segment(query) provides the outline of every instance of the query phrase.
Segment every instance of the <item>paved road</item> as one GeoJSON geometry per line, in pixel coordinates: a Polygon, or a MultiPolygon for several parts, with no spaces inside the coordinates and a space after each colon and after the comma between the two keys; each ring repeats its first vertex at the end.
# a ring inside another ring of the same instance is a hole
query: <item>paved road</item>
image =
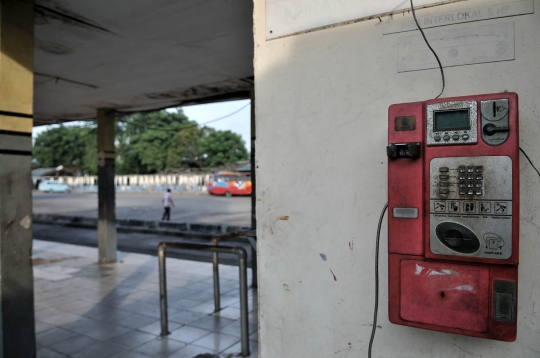
{"type": "MultiPolygon", "coordinates": [[[[214,224],[223,224],[249,227],[251,223],[251,197],[233,197],[229,198],[204,194],[177,194],[173,194],[173,199],[177,207],[172,208],[171,221],[214,224]]],[[[34,192],[33,197],[33,213],[75,215],[91,217],[97,217],[97,193],[53,193],[49,194],[34,192]]],[[[161,201],[162,193],[126,193],[118,192],[116,196],[117,212],[117,219],[159,220],[163,212],[161,201]]]]}
{"type": "MultiPolygon", "coordinates": [[[[207,195],[184,194],[172,196],[177,207],[172,208],[171,221],[196,223],[223,224],[249,227],[251,223],[251,197],[219,197],[207,195]]],[[[43,213],[97,217],[97,193],[54,193],[48,194],[36,192],[33,195],[33,213],[43,213]]],[[[124,193],[120,192],[116,194],[117,218],[124,219],[159,220],[163,212],[161,201],[162,193],[124,193]]],[[[34,238],[44,240],[96,247],[97,243],[97,229],[91,229],[71,228],[62,226],[34,224],[34,238]]],[[[156,255],[157,244],[162,241],[171,241],[201,243],[208,243],[208,240],[134,233],[118,233],[118,247],[119,251],[142,253],[156,255]]],[[[190,260],[211,262],[211,253],[181,252],[171,250],[170,256],[190,260]]],[[[220,262],[231,265],[236,265],[236,257],[229,255],[220,255],[220,262]]],[[[244,247],[250,257],[251,251],[249,244],[245,243],[240,244],[231,242],[224,245],[244,247]]]]}

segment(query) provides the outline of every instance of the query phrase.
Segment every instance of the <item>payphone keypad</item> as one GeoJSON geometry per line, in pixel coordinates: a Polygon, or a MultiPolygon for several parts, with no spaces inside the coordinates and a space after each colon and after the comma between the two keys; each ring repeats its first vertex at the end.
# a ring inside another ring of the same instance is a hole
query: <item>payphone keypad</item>
{"type": "Polygon", "coordinates": [[[457,169],[457,183],[453,180],[455,177],[450,175],[450,169],[447,167],[439,167],[439,173],[445,173],[438,175],[438,181],[437,185],[439,189],[438,194],[442,197],[449,195],[451,191],[456,190],[460,196],[480,196],[484,195],[484,189],[483,182],[484,184],[483,166],[477,165],[471,165],[467,166],[463,165],[459,165],[457,169]]]}

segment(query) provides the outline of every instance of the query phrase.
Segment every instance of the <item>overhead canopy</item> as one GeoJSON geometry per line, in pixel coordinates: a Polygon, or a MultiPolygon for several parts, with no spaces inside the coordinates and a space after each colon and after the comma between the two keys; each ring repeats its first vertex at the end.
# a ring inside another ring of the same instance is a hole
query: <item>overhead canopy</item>
{"type": "Polygon", "coordinates": [[[72,120],[95,118],[97,108],[109,108],[129,112],[192,104],[247,98],[253,78],[252,1],[241,0],[36,0],[35,17],[35,90],[34,111],[35,125],[57,123],[72,120]]]}

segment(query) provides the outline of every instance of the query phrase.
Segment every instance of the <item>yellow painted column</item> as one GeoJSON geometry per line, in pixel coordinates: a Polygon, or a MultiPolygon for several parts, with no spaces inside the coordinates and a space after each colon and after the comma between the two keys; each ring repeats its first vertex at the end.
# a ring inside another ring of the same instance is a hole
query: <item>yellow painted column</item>
{"type": "Polygon", "coordinates": [[[35,357],[36,349],[34,315],[33,276],[31,259],[32,245],[32,189],[31,172],[32,146],[31,135],[33,123],[33,45],[34,1],[0,0],[0,357],[35,357]]]}
{"type": "Polygon", "coordinates": [[[117,253],[117,237],[116,224],[115,201],[115,146],[114,142],[115,130],[115,111],[110,109],[98,109],[97,115],[98,129],[97,138],[98,160],[98,234],[99,262],[107,263],[116,261],[117,253]]]}

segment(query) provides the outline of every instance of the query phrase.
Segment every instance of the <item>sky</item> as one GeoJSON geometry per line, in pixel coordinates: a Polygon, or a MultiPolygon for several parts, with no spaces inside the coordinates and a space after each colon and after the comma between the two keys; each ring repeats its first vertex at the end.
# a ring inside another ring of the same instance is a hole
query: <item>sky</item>
{"type": "MultiPolygon", "coordinates": [[[[229,130],[241,135],[249,152],[250,148],[250,140],[251,136],[250,121],[251,110],[249,104],[251,100],[241,100],[237,101],[223,102],[219,103],[188,106],[182,107],[187,117],[191,120],[193,120],[200,124],[226,116],[244,107],[242,110],[226,118],[207,124],[207,126],[220,130],[229,130]]],[[[58,127],[59,125],[33,127],[32,135],[34,139],[40,133],[52,127],[58,127]]],[[[84,122],[76,121],[75,122],[65,123],[65,126],[85,124],[84,122]]]]}

